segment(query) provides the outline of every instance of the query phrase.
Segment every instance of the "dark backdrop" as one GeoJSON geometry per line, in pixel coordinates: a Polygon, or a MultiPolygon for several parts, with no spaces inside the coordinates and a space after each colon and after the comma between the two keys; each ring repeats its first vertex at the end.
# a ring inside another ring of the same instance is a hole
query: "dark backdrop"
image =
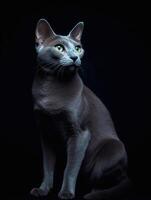
{"type": "Polygon", "coordinates": [[[83,72],[82,76],[85,83],[98,95],[108,108],[112,116],[118,134],[125,144],[128,153],[129,161],[129,175],[133,181],[140,195],[145,195],[149,194],[150,188],[151,173],[150,154],[150,119],[149,115],[150,103],[150,75],[149,71],[150,63],[150,48],[151,42],[150,37],[151,33],[150,28],[150,14],[149,5],[144,5],[140,4],[134,5],[130,4],[126,5],[101,5],[88,2],[82,5],[80,3],[70,4],[61,3],[55,4],[50,3],[44,5],[40,2],[38,6],[29,6],[20,5],[20,7],[10,6],[2,7],[0,27],[1,38],[0,85],[0,133],[1,159],[0,166],[2,167],[1,174],[2,192],[11,195],[24,195],[28,193],[32,187],[40,183],[42,172],[40,141],[35,129],[35,124],[33,115],[31,89],[34,71],[36,66],[36,55],[34,45],[34,36],[36,24],[39,18],[46,18],[57,33],[63,34],[67,34],[76,23],[80,21],[85,21],[85,27],[82,40],[85,51],[85,55],[83,59],[83,72]]]}

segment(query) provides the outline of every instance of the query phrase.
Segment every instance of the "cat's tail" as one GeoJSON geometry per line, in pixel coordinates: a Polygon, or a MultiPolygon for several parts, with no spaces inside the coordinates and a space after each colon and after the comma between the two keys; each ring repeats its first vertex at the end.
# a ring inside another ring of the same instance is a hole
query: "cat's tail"
{"type": "Polygon", "coordinates": [[[95,200],[100,199],[98,200],[105,199],[109,199],[120,198],[120,197],[125,195],[132,190],[132,183],[129,179],[128,177],[124,177],[126,178],[124,179],[117,185],[111,188],[102,190],[96,189],[98,190],[93,190],[89,193],[84,196],[84,199],[90,200],[89,199],[95,200]]]}

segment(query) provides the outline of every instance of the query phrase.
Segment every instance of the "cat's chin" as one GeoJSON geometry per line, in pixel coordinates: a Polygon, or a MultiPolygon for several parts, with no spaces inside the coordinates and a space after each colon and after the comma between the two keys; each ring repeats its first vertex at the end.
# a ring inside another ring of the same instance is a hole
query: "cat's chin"
{"type": "Polygon", "coordinates": [[[78,71],[79,70],[79,66],[74,65],[70,65],[68,66],[64,66],[64,67],[61,73],[60,72],[55,74],[58,79],[61,80],[62,80],[66,81],[67,79],[67,81],[73,78],[78,71]]]}
{"type": "Polygon", "coordinates": [[[66,70],[74,71],[78,70],[80,66],[74,65],[68,65],[70,66],[66,66],[66,70]]]}
{"type": "Polygon", "coordinates": [[[79,68],[78,66],[72,65],[70,66],[68,66],[64,71],[64,76],[63,74],[64,79],[70,79],[71,78],[78,72],[79,68]]]}

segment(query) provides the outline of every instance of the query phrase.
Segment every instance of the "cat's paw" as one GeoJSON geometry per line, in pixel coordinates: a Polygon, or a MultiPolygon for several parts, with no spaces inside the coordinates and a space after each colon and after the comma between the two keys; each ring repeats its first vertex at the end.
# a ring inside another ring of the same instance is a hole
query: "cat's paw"
{"type": "Polygon", "coordinates": [[[47,196],[49,191],[47,190],[46,190],[39,188],[33,188],[30,192],[30,194],[36,197],[47,196]]]}
{"type": "Polygon", "coordinates": [[[75,194],[69,191],[60,191],[58,195],[59,198],[62,199],[73,199],[75,196],[75,194]]]}

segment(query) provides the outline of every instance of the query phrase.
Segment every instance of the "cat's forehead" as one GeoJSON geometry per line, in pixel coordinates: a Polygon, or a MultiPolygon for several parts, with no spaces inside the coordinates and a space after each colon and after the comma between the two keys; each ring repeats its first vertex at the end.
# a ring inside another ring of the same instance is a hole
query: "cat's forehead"
{"type": "Polygon", "coordinates": [[[67,36],[57,35],[53,40],[50,38],[47,39],[47,44],[45,45],[49,45],[62,44],[68,47],[70,47],[72,45],[77,46],[75,45],[80,45],[82,44],[75,41],[67,36]]]}

